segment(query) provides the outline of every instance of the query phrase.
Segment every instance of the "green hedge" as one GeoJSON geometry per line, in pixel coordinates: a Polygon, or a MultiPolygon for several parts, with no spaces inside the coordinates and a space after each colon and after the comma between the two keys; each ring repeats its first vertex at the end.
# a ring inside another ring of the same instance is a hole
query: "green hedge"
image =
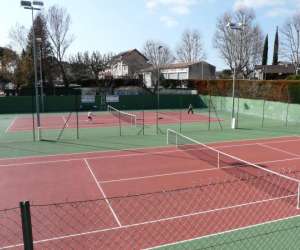
{"type": "MultiPolygon", "coordinates": [[[[285,102],[296,103],[300,103],[300,81],[294,80],[295,81],[289,80],[263,81],[244,80],[236,80],[236,95],[242,98],[249,99],[253,99],[285,102]]],[[[209,81],[196,81],[195,84],[198,90],[201,95],[207,95],[229,97],[232,95],[232,87],[233,83],[232,80],[211,80],[209,81]]]]}

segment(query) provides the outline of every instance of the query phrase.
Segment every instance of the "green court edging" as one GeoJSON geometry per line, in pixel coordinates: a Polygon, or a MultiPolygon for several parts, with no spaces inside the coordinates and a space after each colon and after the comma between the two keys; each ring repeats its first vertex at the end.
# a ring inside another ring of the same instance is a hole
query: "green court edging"
{"type": "Polygon", "coordinates": [[[226,232],[222,232],[214,235],[210,235],[198,238],[172,243],[167,245],[154,247],[149,249],[156,250],[172,250],[187,249],[191,250],[208,249],[226,250],[253,249],[274,249],[278,250],[287,249],[299,249],[300,241],[300,216],[298,215],[293,217],[285,218],[260,224],[233,230],[226,232]]]}

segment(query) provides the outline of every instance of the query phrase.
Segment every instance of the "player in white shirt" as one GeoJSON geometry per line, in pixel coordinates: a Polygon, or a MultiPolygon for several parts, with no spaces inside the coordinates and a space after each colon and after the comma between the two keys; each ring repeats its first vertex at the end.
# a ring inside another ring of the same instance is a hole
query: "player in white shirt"
{"type": "Polygon", "coordinates": [[[88,121],[91,121],[89,122],[93,121],[93,114],[90,110],[88,113],[88,121]]]}

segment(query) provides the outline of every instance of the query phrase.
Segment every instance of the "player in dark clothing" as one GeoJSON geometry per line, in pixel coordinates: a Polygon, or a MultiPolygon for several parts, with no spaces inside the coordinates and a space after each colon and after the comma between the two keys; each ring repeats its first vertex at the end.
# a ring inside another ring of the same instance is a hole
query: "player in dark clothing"
{"type": "Polygon", "coordinates": [[[188,110],[188,114],[191,114],[189,113],[194,114],[193,108],[192,104],[190,104],[188,110]]]}

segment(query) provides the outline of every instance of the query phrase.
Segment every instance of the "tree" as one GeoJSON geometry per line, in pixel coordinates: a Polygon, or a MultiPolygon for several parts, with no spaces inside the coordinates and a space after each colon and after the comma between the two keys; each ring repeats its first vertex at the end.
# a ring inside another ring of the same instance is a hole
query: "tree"
{"type": "Polygon", "coordinates": [[[255,65],[260,63],[263,46],[263,37],[262,32],[259,26],[255,22],[255,15],[253,11],[248,9],[240,9],[232,14],[230,13],[226,13],[218,19],[216,31],[214,37],[214,46],[219,52],[225,62],[232,71],[235,69],[238,74],[242,74],[247,77],[254,71],[255,65]],[[231,22],[238,23],[242,23],[243,27],[239,30],[233,30],[227,27],[227,24],[231,22]]]}
{"type": "Polygon", "coordinates": [[[273,63],[271,64],[275,65],[278,65],[278,61],[279,45],[279,41],[278,26],[277,28],[275,38],[274,44],[273,59],[273,63]]]}
{"type": "Polygon", "coordinates": [[[292,18],[287,19],[286,23],[283,26],[281,30],[282,37],[281,50],[282,56],[287,60],[288,60],[294,65],[296,74],[300,73],[298,69],[300,65],[300,33],[299,35],[300,29],[300,13],[296,13],[292,18]]]}
{"type": "Polygon", "coordinates": [[[108,67],[113,54],[110,53],[106,54],[101,54],[100,52],[96,51],[92,52],[91,54],[87,51],[83,53],[78,53],[70,58],[70,63],[72,71],[72,74],[76,80],[85,79],[91,79],[98,80],[100,72],[104,72],[108,67]]]}
{"type": "Polygon", "coordinates": [[[57,72],[54,70],[56,62],[53,57],[52,48],[49,40],[47,28],[46,17],[41,13],[35,17],[33,25],[30,30],[27,39],[26,56],[22,57],[22,60],[28,60],[27,64],[30,66],[30,71],[31,73],[29,79],[27,79],[27,83],[31,84],[34,80],[33,57],[33,40],[32,42],[33,36],[33,26],[36,40],[36,45],[37,65],[38,79],[41,79],[40,72],[40,59],[42,59],[42,70],[43,82],[52,85],[54,79],[57,72]]]}
{"type": "Polygon", "coordinates": [[[147,40],[144,46],[143,52],[146,57],[152,65],[153,68],[152,73],[152,80],[155,86],[155,92],[158,88],[159,80],[157,79],[161,79],[160,71],[160,67],[171,63],[174,62],[175,58],[172,54],[172,53],[169,47],[163,43],[151,40],[147,40]]]}
{"type": "Polygon", "coordinates": [[[153,66],[154,70],[161,66],[167,64],[172,63],[175,59],[169,47],[166,45],[160,42],[151,40],[147,40],[145,44],[143,50],[144,54],[149,61],[153,66]]]}
{"type": "Polygon", "coordinates": [[[60,69],[63,80],[66,86],[68,86],[68,81],[66,73],[64,66],[64,61],[65,55],[68,49],[74,40],[73,36],[69,34],[70,29],[71,19],[70,15],[67,13],[66,9],[57,6],[53,6],[49,8],[47,15],[47,21],[48,33],[51,43],[51,47],[60,69]]]}
{"type": "Polygon", "coordinates": [[[30,79],[32,79],[32,57],[30,57],[24,50],[19,57],[19,58],[14,76],[14,82],[19,86],[32,84],[32,82],[30,82],[30,79]]]}
{"type": "Polygon", "coordinates": [[[17,53],[9,48],[4,47],[0,47],[0,79],[2,79],[4,81],[13,81],[13,77],[16,69],[18,60],[18,56],[17,53]]]}
{"type": "Polygon", "coordinates": [[[177,49],[177,59],[182,62],[188,63],[192,63],[201,61],[201,60],[205,58],[203,45],[200,33],[196,30],[190,31],[192,30],[186,30],[182,35],[182,36],[180,44],[177,49]]]}
{"type": "Polygon", "coordinates": [[[267,65],[268,63],[268,34],[265,39],[263,51],[262,58],[262,65],[267,65]]]}
{"type": "Polygon", "coordinates": [[[28,31],[24,26],[17,23],[15,26],[10,29],[9,34],[10,43],[15,50],[20,52],[21,53],[26,49],[27,43],[27,39],[28,31]]]}

